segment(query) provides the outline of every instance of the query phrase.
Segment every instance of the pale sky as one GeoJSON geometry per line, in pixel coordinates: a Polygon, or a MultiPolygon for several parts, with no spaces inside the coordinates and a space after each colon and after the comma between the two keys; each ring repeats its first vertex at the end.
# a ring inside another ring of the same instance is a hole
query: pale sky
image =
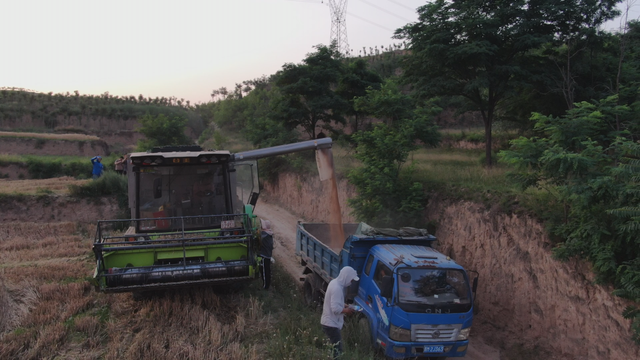
{"type": "MultiPolygon", "coordinates": [[[[236,83],[275,73],[286,63],[300,63],[307,54],[314,51],[313,45],[330,43],[331,21],[328,0],[265,0],[152,0],[102,1],[84,0],[4,0],[0,4],[0,30],[2,34],[0,65],[0,87],[19,87],[41,92],[67,93],[77,90],[82,94],[101,94],[108,91],[112,95],[124,96],[141,94],[147,97],[173,96],[190,100],[192,104],[210,101],[212,90],[225,86],[231,90],[236,83]]],[[[395,29],[417,20],[416,8],[426,0],[349,0],[347,8],[347,32],[350,47],[357,53],[362,47],[387,46],[398,41],[391,39],[395,29]]]]}
{"type": "MultiPolygon", "coordinates": [[[[2,34],[0,65],[0,87],[17,87],[42,92],[94,94],[98,95],[108,91],[112,95],[124,96],[167,97],[190,100],[192,104],[209,102],[212,90],[225,86],[231,90],[236,83],[275,73],[286,63],[300,63],[307,54],[314,51],[313,45],[330,43],[331,20],[328,0],[118,0],[103,1],[87,0],[1,0],[0,5],[0,30],[2,34]]],[[[427,0],[347,0],[347,31],[349,44],[356,54],[364,47],[387,46],[398,41],[391,39],[395,29],[417,20],[416,8],[424,4],[427,0]]]]}

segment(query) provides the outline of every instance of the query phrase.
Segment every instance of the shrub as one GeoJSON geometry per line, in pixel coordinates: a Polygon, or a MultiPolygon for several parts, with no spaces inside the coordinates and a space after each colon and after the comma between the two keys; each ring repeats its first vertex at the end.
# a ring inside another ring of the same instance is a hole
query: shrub
{"type": "Polygon", "coordinates": [[[26,159],[26,163],[30,178],[35,179],[44,179],[65,176],[71,176],[80,179],[85,179],[91,177],[91,164],[85,161],[77,161],[63,162],[59,160],[44,160],[39,158],[31,157],[26,159]]]}
{"type": "Polygon", "coordinates": [[[104,196],[116,196],[120,208],[124,210],[128,209],[128,187],[127,178],[114,172],[108,172],[99,178],[93,181],[88,182],[82,185],[69,185],[69,191],[70,195],[75,197],[92,199],[104,196]]]}

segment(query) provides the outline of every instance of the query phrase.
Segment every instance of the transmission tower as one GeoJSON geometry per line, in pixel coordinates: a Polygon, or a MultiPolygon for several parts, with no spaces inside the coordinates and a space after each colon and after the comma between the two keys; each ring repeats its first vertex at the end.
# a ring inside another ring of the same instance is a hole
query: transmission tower
{"type": "Polygon", "coordinates": [[[346,18],[347,0],[328,0],[331,14],[331,34],[330,38],[332,45],[334,42],[339,52],[347,57],[350,51],[347,35],[346,18]]]}

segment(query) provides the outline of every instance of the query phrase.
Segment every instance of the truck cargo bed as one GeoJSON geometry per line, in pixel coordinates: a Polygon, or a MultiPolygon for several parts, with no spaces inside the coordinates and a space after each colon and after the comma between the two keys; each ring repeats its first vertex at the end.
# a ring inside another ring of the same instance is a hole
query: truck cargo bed
{"type": "MultiPolygon", "coordinates": [[[[300,256],[303,262],[326,281],[336,277],[341,269],[339,254],[325,244],[329,243],[330,235],[330,224],[322,223],[298,223],[297,237],[296,242],[296,254],[300,256]]],[[[343,224],[343,229],[346,237],[353,235],[357,231],[359,224],[355,223],[343,224]]]]}
{"type": "Polygon", "coordinates": [[[360,272],[370,248],[378,244],[396,244],[430,246],[436,239],[433,235],[426,234],[426,230],[418,235],[415,231],[399,231],[395,236],[384,233],[390,229],[375,229],[363,223],[351,223],[343,224],[344,234],[346,238],[339,253],[329,247],[330,231],[331,225],[324,223],[303,223],[299,222],[297,227],[296,250],[296,255],[300,256],[304,266],[319,275],[327,282],[338,276],[340,269],[344,266],[350,266],[360,272]]]}

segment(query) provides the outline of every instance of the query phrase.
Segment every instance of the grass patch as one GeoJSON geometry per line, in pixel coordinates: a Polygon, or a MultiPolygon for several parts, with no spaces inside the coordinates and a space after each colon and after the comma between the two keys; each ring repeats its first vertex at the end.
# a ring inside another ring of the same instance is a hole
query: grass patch
{"type": "MultiPolygon", "coordinates": [[[[449,199],[471,201],[481,203],[490,208],[497,207],[506,213],[532,213],[542,219],[551,218],[558,210],[554,205],[554,197],[545,190],[541,189],[528,189],[524,192],[506,176],[510,168],[502,164],[496,164],[491,168],[487,168],[483,163],[484,150],[429,148],[422,148],[410,154],[405,166],[414,163],[415,169],[412,180],[422,183],[426,193],[436,193],[449,199]]],[[[339,149],[336,164],[339,172],[347,172],[358,163],[349,160],[349,152],[345,149],[339,149]]]]}
{"type": "Polygon", "coordinates": [[[451,141],[455,142],[462,141],[467,141],[473,143],[483,143],[485,140],[485,132],[483,128],[470,128],[468,129],[441,129],[442,137],[442,141],[451,141]]]}
{"type": "MultiPolygon", "coordinates": [[[[271,316],[275,321],[272,331],[262,332],[249,336],[248,340],[257,344],[263,344],[266,348],[267,358],[278,359],[330,359],[331,349],[320,325],[321,309],[312,309],[306,306],[300,289],[290,275],[276,263],[273,268],[272,286],[275,287],[270,291],[263,291],[260,286],[260,281],[256,281],[244,289],[245,297],[255,297],[262,306],[263,314],[271,316]]],[[[342,332],[345,352],[342,359],[383,359],[383,357],[375,354],[374,350],[360,340],[357,318],[354,316],[345,318],[345,325],[342,332]]]]}
{"type": "Polygon", "coordinates": [[[484,153],[480,150],[447,150],[439,149],[421,149],[412,154],[408,162],[414,161],[416,167],[416,179],[428,185],[430,190],[445,190],[449,196],[453,194],[448,189],[456,190],[464,198],[476,199],[478,192],[505,192],[509,193],[516,188],[506,177],[507,168],[500,165],[495,165],[491,168],[487,168],[481,164],[479,160],[484,153]]]}

